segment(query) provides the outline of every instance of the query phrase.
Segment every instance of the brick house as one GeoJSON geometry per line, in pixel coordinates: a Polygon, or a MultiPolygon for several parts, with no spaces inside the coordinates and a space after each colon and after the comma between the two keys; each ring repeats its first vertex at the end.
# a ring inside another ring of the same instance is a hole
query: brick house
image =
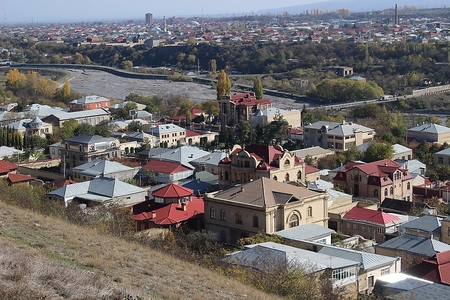
{"type": "Polygon", "coordinates": [[[389,159],[382,160],[369,163],[357,162],[350,162],[346,164],[344,169],[338,171],[333,180],[334,185],[339,188],[343,188],[347,193],[351,194],[355,197],[359,197],[372,199],[381,202],[386,198],[400,199],[401,200],[412,201],[412,177],[408,170],[402,168],[400,164],[389,159]]]}
{"type": "Polygon", "coordinates": [[[250,120],[250,116],[254,114],[258,110],[264,110],[272,107],[272,102],[268,99],[256,99],[255,93],[235,93],[231,95],[225,95],[219,101],[218,99],[220,112],[219,115],[220,122],[222,126],[238,124],[241,118],[243,118],[248,121],[250,120]]]}
{"type": "Polygon", "coordinates": [[[69,103],[69,108],[71,112],[89,110],[98,109],[105,108],[103,109],[108,109],[111,105],[111,101],[108,99],[104,97],[93,95],[89,96],[86,96],[79,99],[74,100],[69,103]]]}

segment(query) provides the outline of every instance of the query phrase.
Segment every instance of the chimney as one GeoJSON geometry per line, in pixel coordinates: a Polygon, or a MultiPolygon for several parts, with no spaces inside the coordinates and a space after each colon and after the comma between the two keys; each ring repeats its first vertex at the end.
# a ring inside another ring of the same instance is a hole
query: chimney
{"type": "Polygon", "coordinates": [[[242,186],[240,190],[242,192],[244,192],[244,187],[242,186]]]}
{"type": "Polygon", "coordinates": [[[155,219],[156,217],[156,212],[152,211],[152,219],[155,219]]]}
{"type": "Polygon", "coordinates": [[[185,207],[187,207],[186,203],[182,203],[182,210],[185,211],[188,209],[185,207]]]}

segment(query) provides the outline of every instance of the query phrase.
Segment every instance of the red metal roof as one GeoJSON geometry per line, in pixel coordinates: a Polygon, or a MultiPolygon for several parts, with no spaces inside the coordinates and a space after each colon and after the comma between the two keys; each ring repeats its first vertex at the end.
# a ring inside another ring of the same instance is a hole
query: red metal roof
{"type": "Polygon", "coordinates": [[[190,202],[187,202],[183,204],[174,203],[165,206],[148,212],[143,212],[135,215],[132,217],[136,220],[149,220],[159,225],[167,225],[176,224],[189,219],[197,217],[201,217],[204,213],[204,203],[202,198],[192,197],[190,202]],[[185,206],[183,209],[184,204],[185,206]]]}
{"type": "Polygon", "coordinates": [[[266,145],[258,145],[255,144],[245,147],[246,152],[253,153],[264,159],[265,162],[270,164],[277,156],[277,155],[281,155],[284,153],[283,152],[274,146],[266,145]]]}
{"type": "Polygon", "coordinates": [[[384,212],[357,207],[355,207],[345,214],[344,218],[354,220],[365,221],[382,225],[386,225],[391,223],[400,221],[399,217],[384,212]]]}
{"type": "Polygon", "coordinates": [[[26,182],[31,180],[36,178],[33,177],[28,175],[20,174],[8,173],[7,179],[12,183],[26,182]]]}
{"type": "Polygon", "coordinates": [[[13,163],[6,161],[0,160],[0,174],[6,174],[17,169],[17,165],[13,163]]]}
{"type": "Polygon", "coordinates": [[[320,170],[314,167],[307,165],[305,165],[305,174],[310,174],[315,173],[320,171],[320,170]]]}
{"type": "Polygon", "coordinates": [[[193,195],[193,190],[172,183],[167,185],[152,192],[152,196],[156,197],[165,198],[179,198],[191,196],[193,195]]]}
{"type": "Polygon", "coordinates": [[[145,170],[149,170],[160,173],[169,174],[179,173],[187,171],[190,171],[191,169],[186,167],[183,165],[179,163],[173,162],[163,161],[155,159],[151,159],[147,164],[142,167],[145,170]]]}
{"type": "Polygon", "coordinates": [[[186,130],[186,137],[190,137],[197,136],[203,135],[202,134],[195,131],[194,131],[187,129],[186,130]]]}

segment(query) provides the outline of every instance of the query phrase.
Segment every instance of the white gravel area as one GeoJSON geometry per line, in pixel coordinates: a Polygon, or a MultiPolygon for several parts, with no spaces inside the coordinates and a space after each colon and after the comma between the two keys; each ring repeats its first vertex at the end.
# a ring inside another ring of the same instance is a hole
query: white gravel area
{"type": "MultiPolygon", "coordinates": [[[[143,96],[150,96],[170,94],[180,94],[187,95],[188,98],[196,102],[202,102],[210,100],[215,100],[216,96],[216,90],[211,88],[211,86],[189,82],[171,82],[167,80],[139,79],[126,78],[117,76],[106,72],[88,69],[84,70],[69,69],[68,72],[68,79],[73,90],[89,95],[97,95],[119,100],[124,100],[131,92],[143,96]]],[[[303,103],[298,103],[291,99],[268,96],[266,98],[270,99],[275,107],[284,108],[289,107],[299,109],[303,107],[303,103]]]]}

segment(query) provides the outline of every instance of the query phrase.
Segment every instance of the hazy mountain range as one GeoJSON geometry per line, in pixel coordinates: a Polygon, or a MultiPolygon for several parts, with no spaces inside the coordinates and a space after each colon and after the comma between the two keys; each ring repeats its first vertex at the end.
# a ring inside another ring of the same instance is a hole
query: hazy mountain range
{"type": "Polygon", "coordinates": [[[277,13],[288,12],[291,14],[299,14],[307,10],[311,10],[318,9],[323,11],[325,10],[348,9],[352,12],[359,12],[388,9],[395,7],[395,3],[400,8],[404,6],[414,6],[418,8],[443,8],[446,4],[446,7],[450,7],[450,3],[448,1],[436,0],[426,0],[428,1],[420,0],[396,1],[386,0],[372,1],[350,0],[325,0],[325,1],[307,4],[286,7],[273,9],[261,10],[257,12],[258,14],[271,13],[277,13]]]}

